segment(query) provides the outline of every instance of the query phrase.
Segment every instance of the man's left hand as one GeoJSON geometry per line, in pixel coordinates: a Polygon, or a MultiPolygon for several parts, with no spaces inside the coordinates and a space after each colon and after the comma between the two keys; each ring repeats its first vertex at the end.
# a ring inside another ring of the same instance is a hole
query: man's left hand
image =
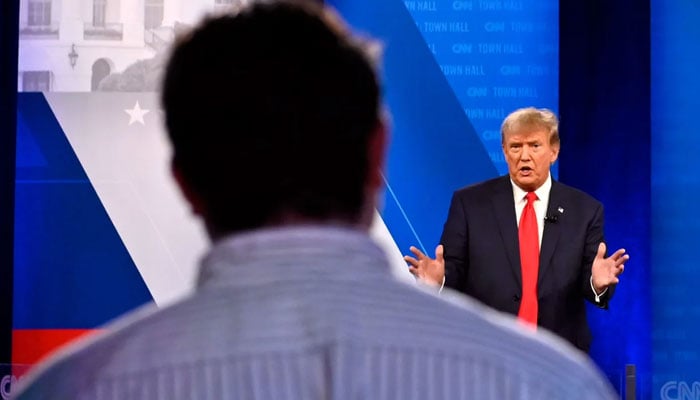
{"type": "Polygon", "coordinates": [[[619,276],[624,270],[624,264],[630,259],[625,249],[619,249],[609,257],[605,258],[606,248],[605,243],[600,242],[598,251],[592,265],[592,282],[596,292],[600,293],[609,286],[619,283],[619,276]]]}

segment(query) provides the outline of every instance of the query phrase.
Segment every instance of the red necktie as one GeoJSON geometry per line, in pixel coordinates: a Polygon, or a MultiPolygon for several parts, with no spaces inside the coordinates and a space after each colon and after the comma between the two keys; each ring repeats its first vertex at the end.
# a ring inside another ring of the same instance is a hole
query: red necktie
{"type": "Polygon", "coordinates": [[[521,263],[522,287],[522,297],[518,317],[522,321],[529,323],[536,327],[538,314],[537,286],[539,263],[539,237],[537,219],[533,204],[537,197],[534,192],[528,192],[526,196],[527,202],[520,219],[519,228],[520,259],[521,263]]]}

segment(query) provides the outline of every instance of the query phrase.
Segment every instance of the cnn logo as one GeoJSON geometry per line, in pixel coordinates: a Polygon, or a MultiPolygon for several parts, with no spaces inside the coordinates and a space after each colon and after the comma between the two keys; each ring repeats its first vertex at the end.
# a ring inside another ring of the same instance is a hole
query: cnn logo
{"type": "Polygon", "coordinates": [[[700,382],[696,381],[690,383],[683,381],[668,381],[661,387],[660,392],[661,400],[700,400],[700,382]]]}

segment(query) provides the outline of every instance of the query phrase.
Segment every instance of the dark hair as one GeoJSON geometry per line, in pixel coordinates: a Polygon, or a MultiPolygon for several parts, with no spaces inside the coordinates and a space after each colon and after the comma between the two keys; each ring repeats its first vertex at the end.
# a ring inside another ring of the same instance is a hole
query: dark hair
{"type": "Polygon", "coordinates": [[[368,172],[368,142],[379,121],[379,88],[373,65],[364,47],[319,5],[276,2],[255,4],[235,14],[210,18],[177,44],[167,67],[162,96],[167,128],[173,147],[173,160],[189,186],[205,204],[207,222],[221,233],[250,229],[266,225],[288,213],[316,220],[337,219],[353,220],[359,216],[364,200],[364,187],[368,172]]]}

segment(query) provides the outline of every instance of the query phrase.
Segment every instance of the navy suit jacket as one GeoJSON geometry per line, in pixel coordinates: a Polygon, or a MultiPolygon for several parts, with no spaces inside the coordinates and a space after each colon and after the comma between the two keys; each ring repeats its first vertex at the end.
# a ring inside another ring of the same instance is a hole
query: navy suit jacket
{"type": "MultiPolygon", "coordinates": [[[[508,175],[457,190],[453,196],[441,240],[444,246],[445,266],[445,285],[468,295],[497,310],[517,315],[522,294],[518,233],[512,186],[508,175]]],[[[545,224],[541,242],[538,278],[538,325],[554,332],[585,352],[590,349],[591,335],[586,316],[585,299],[605,309],[612,294],[612,286],[597,304],[590,284],[591,268],[599,243],[603,241],[603,208],[601,203],[583,192],[553,180],[547,212],[548,221],[537,221],[545,224]]]]}

